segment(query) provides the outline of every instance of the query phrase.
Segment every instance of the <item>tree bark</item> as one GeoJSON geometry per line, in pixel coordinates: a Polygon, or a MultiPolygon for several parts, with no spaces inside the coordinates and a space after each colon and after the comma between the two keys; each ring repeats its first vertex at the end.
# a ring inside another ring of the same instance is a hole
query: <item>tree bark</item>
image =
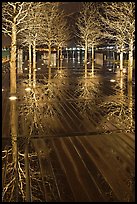
{"type": "Polygon", "coordinates": [[[60,49],[59,45],[57,49],[57,53],[58,61],[60,58],[60,50],[58,49],[60,49]]]}
{"type": "Polygon", "coordinates": [[[11,51],[10,66],[10,94],[12,95],[16,94],[16,22],[13,22],[12,25],[12,30],[11,45],[11,51]]]}
{"type": "Polygon", "coordinates": [[[17,69],[19,74],[22,74],[23,73],[22,66],[23,50],[19,48],[18,51],[18,64],[17,69]]]}
{"type": "Polygon", "coordinates": [[[94,44],[92,44],[92,61],[94,61],[94,44]]]}
{"type": "Polygon", "coordinates": [[[60,60],[64,59],[63,58],[62,51],[62,47],[60,47],[60,60]]]}
{"type": "Polygon", "coordinates": [[[85,56],[84,61],[86,65],[87,63],[87,58],[88,46],[87,39],[85,42],[85,56]]]}
{"type": "Polygon", "coordinates": [[[128,82],[131,83],[132,83],[132,76],[133,62],[133,39],[130,40],[129,49],[129,56],[128,69],[128,82]]]}
{"type": "Polygon", "coordinates": [[[48,65],[50,68],[51,64],[51,46],[49,45],[48,60],[48,65]]]}
{"type": "Polygon", "coordinates": [[[33,44],[33,87],[37,86],[36,85],[36,43],[34,39],[33,44]]]}
{"type": "Polygon", "coordinates": [[[92,43],[92,77],[94,74],[94,45],[92,43]]]}
{"type": "Polygon", "coordinates": [[[85,44],[85,55],[84,59],[85,67],[85,79],[87,76],[87,58],[88,44],[86,39],[85,44]]]}
{"type": "Polygon", "coordinates": [[[31,85],[31,72],[32,66],[31,68],[32,64],[32,60],[31,49],[31,42],[29,45],[29,85],[31,85]]]}
{"type": "Polygon", "coordinates": [[[48,59],[48,64],[49,74],[49,78],[48,78],[50,82],[51,78],[51,46],[49,45],[48,59]]]}

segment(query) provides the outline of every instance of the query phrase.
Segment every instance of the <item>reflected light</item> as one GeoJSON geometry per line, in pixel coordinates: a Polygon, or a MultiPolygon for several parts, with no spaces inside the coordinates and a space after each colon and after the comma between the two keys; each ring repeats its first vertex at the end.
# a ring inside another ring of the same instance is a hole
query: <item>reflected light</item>
{"type": "Polygon", "coordinates": [[[32,89],[28,87],[24,89],[26,90],[24,91],[30,91],[32,89]]]}
{"type": "Polygon", "coordinates": [[[112,71],[112,69],[110,68],[107,70],[112,71]]]}
{"type": "Polygon", "coordinates": [[[37,68],[39,70],[42,68],[39,68],[41,67],[37,68]]]}
{"type": "Polygon", "coordinates": [[[17,99],[17,97],[15,96],[10,96],[9,99],[12,100],[12,101],[17,99]]]}
{"type": "Polygon", "coordinates": [[[111,79],[110,82],[115,82],[115,79],[111,79]]]}
{"type": "Polygon", "coordinates": [[[127,72],[125,67],[124,69],[123,67],[123,73],[126,73],[127,72]]]}
{"type": "Polygon", "coordinates": [[[29,68],[24,68],[24,70],[27,70],[29,68]]]}
{"type": "Polygon", "coordinates": [[[2,93],[4,91],[3,87],[2,89],[2,93]]]}

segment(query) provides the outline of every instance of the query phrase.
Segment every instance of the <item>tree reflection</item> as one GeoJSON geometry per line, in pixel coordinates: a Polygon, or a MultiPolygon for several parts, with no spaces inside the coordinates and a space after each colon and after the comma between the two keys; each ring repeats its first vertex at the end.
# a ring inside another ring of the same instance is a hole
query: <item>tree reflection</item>
{"type": "Polygon", "coordinates": [[[76,91],[78,95],[78,99],[81,99],[78,102],[78,106],[80,107],[80,111],[86,111],[86,109],[88,110],[92,109],[91,103],[91,101],[93,105],[95,103],[95,99],[99,89],[98,89],[99,87],[98,78],[94,79],[96,81],[94,81],[90,78],[83,78],[79,81],[78,85],[78,89],[76,91]]]}
{"type": "Polygon", "coordinates": [[[43,77],[43,79],[39,79],[39,80],[36,87],[32,87],[26,91],[24,90],[20,95],[22,102],[22,104],[20,104],[20,117],[21,117],[23,121],[21,125],[22,126],[20,133],[25,129],[26,129],[27,135],[35,135],[42,134],[46,131],[47,134],[50,134],[52,128],[54,124],[53,123],[55,116],[56,118],[57,112],[57,101],[60,97],[64,86],[65,80],[65,71],[62,69],[57,69],[56,72],[55,76],[51,79],[51,73],[49,73],[50,77],[46,78],[47,77],[43,77]]]}
{"type": "Polygon", "coordinates": [[[25,195],[23,190],[24,188],[25,173],[24,172],[22,166],[21,161],[19,157],[18,145],[17,141],[18,137],[17,111],[16,100],[11,100],[10,103],[10,118],[11,138],[11,145],[7,146],[5,150],[2,153],[3,170],[4,174],[3,181],[3,193],[2,198],[4,202],[18,202],[18,200],[20,200],[24,199],[25,195]]]}
{"type": "MultiPolygon", "coordinates": [[[[34,201],[39,202],[46,201],[47,199],[52,201],[56,196],[54,191],[54,187],[52,175],[48,174],[49,168],[48,159],[49,151],[49,147],[45,144],[44,152],[42,153],[40,148],[37,149],[37,141],[31,140],[30,139],[31,135],[33,137],[38,136],[36,129],[40,134],[43,126],[48,123],[52,126],[50,118],[55,114],[55,110],[51,103],[53,103],[57,94],[57,86],[53,86],[53,82],[49,81],[46,85],[41,88],[33,88],[26,93],[26,95],[23,95],[24,98],[22,106],[18,102],[19,114],[18,118],[16,100],[11,101],[10,112],[10,117],[11,133],[12,143],[7,145],[5,149],[2,153],[3,174],[2,181],[3,187],[2,200],[5,202],[30,202],[34,201]],[[46,170],[47,172],[45,176],[42,169],[42,159],[44,159],[46,163],[46,170]],[[18,125],[20,126],[19,131],[18,130],[18,125]]],[[[40,144],[40,139],[38,141],[40,144]]],[[[24,94],[24,92],[21,93],[24,94]]],[[[43,133],[46,134],[46,132],[43,133]]]]}
{"type": "Polygon", "coordinates": [[[130,126],[133,127],[134,127],[135,123],[134,125],[133,111],[133,101],[132,88],[132,84],[130,83],[128,83],[128,106],[129,112],[130,126]]]}
{"type": "Polygon", "coordinates": [[[106,99],[101,105],[101,106],[99,107],[103,109],[106,116],[106,119],[119,128],[125,131],[132,131],[134,132],[135,125],[133,121],[131,116],[132,114],[132,108],[129,107],[132,106],[132,93],[130,88],[128,86],[128,94],[130,94],[130,98],[129,96],[128,99],[125,93],[126,91],[126,87],[125,78],[121,76],[118,79],[117,77],[117,82],[114,88],[116,90],[115,94],[114,94],[107,98],[106,99]],[[130,101],[130,105],[129,104],[129,99],[130,101]]]}
{"type": "Polygon", "coordinates": [[[85,63],[85,78],[87,78],[88,71],[87,68],[87,63],[85,63]]]}

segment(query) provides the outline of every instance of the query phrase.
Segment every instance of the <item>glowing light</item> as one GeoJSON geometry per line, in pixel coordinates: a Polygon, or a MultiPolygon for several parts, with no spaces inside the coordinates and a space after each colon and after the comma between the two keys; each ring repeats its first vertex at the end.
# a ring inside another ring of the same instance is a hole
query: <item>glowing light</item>
{"type": "Polygon", "coordinates": [[[110,68],[107,70],[112,71],[112,69],[110,68]]]}
{"type": "Polygon", "coordinates": [[[25,91],[30,91],[31,89],[32,88],[29,87],[25,88],[25,91]]]}
{"type": "Polygon", "coordinates": [[[3,87],[2,89],[2,93],[4,91],[3,87]]]}
{"type": "Polygon", "coordinates": [[[12,100],[12,101],[17,99],[17,97],[15,96],[10,96],[9,99],[12,100]]]}
{"type": "Polygon", "coordinates": [[[115,79],[111,79],[110,82],[115,82],[115,79]]]}
{"type": "Polygon", "coordinates": [[[126,73],[127,72],[125,67],[124,69],[123,67],[123,73],[126,73]]]}

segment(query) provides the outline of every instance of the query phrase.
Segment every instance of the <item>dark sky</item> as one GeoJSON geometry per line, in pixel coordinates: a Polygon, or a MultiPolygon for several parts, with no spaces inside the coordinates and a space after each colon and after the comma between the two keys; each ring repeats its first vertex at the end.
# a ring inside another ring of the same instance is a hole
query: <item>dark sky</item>
{"type": "Polygon", "coordinates": [[[78,12],[80,10],[82,2],[63,2],[62,7],[63,8],[65,12],[69,14],[69,13],[78,12]]]}

